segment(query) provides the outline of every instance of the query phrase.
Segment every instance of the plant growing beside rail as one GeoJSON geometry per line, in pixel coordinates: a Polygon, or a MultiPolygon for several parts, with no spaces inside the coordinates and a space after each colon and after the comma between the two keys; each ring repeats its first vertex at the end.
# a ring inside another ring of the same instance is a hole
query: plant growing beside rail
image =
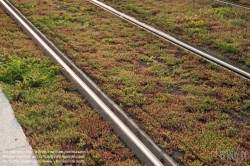
{"type": "Polygon", "coordinates": [[[250,17],[250,10],[243,9],[214,1],[207,0],[203,1],[194,1],[190,0],[183,2],[179,0],[175,1],[166,1],[166,2],[150,0],[146,2],[138,1],[135,3],[131,0],[121,1],[103,0],[101,1],[108,4],[111,6],[116,8],[120,11],[135,17],[136,18],[172,35],[215,55],[215,56],[228,58],[235,62],[243,64],[249,67],[250,58],[249,53],[249,31],[250,17]],[[206,28],[194,26],[196,21],[197,21],[197,26],[201,20],[205,22],[206,28]],[[230,43],[222,36],[227,36],[230,35],[230,43]],[[147,12],[149,16],[144,17],[142,12],[147,12]],[[133,5],[133,9],[127,7],[133,5]],[[215,40],[218,44],[214,44],[215,40]],[[190,27],[190,22],[192,26],[194,27],[190,27]],[[233,51],[230,51],[232,47],[233,51]]]}
{"type": "MultiPolygon", "coordinates": [[[[14,1],[25,14],[29,14],[29,18],[36,24],[41,13],[45,16],[55,14],[63,16],[71,15],[74,21],[65,26],[56,26],[50,29],[48,23],[44,22],[41,30],[54,42],[73,59],[73,61],[94,79],[102,89],[139,123],[162,148],[176,159],[180,158],[179,163],[183,165],[217,165],[221,164],[234,165],[233,161],[221,161],[219,157],[220,151],[243,149],[249,148],[249,130],[244,127],[249,125],[249,114],[246,108],[247,101],[250,95],[249,82],[217,66],[216,67],[205,61],[179,49],[129,24],[123,22],[118,18],[111,15],[87,2],[81,1],[53,1],[53,5],[49,6],[42,4],[30,13],[21,6],[29,1],[14,1]],[[72,12],[69,8],[71,6],[79,6],[77,11],[72,12]],[[143,98],[143,104],[138,100],[143,98]],[[84,6],[84,11],[80,10],[84,6]],[[180,157],[175,157],[177,153],[180,157]]],[[[201,20],[193,17],[189,18],[182,17],[177,21],[186,25],[188,29],[192,20],[201,20]]],[[[210,22],[206,19],[202,19],[207,23],[205,27],[211,31],[210,22]]],[[[177,11],[172,7],[172,14],[177,11]]],[[[101,159],[96,153],[96,160],[101,159]]],[[[241,161],[242,164],[250,161],[241,161]]]]}
{"type": "MultiPolygon", "coordinates": [[[[88,103],[76,92],[76,87],[62,76],[59,72],[59,67],[54,65],[39,49],[21,30],[14,22],[11,18],[0,9],[0,24],[2,28],[0,32],[0,85],[6,95],[10,101],[15,114],[25,133],[38,159],[42,162],[43,158],[39,158],[37,151],[85,151],[80,156],[84,161],[83,165],[102,165],[106,164],[129,165],[141,165],[132,152],[124,145],[113,131],[110,125],[101,118],[97,111],[90,108],[88,103]]],[[[64,165],[61,163],[53,163],[53,165],[64,165]]],[[[48,164],[40,163],[42,166],[48,164]]]]}

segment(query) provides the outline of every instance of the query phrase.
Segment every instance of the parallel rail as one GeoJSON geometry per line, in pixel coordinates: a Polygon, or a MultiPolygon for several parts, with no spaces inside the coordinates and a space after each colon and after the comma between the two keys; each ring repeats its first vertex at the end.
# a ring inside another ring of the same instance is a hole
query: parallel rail
{"type": "Polygon", "coordinates": [[[109,12],[133,24],[157,36],[164,39],[173,44],[176,45],[181,48],[189,51],[208,60],[209,61],[221,66],[227,69],[244,77],[245,78],[250,79],[250,73],[233,65],[228,63],[213,56],[190,45],[168,34],[164,33],[164,32],[153,27],[142,22],[141,22],[134,18],[115,9],[110,6],[109,6],[104,3],[97,0],[88,0],[95,5],[100,7],[109,12]]]}
{"type": "Polygon", "coordinates": [[[175,161],[170,157],[160,148],[156,145],[153,141],[144,131],[139,128],[131,118],[126,115],[124,111],[102,92],[98,87],[89,77],[73,64],[74,63],[70,60],[29,21],[7,0],[0,0],[0,5],[21,27],[34,41],[42,50],[44,53],[52,59],[54,63],[61,65],[63,68],[62,73],[70,80],[76,85],[79,91],[90,103],[93,107],[99,110],[104,119],[110,122],[115,131],[119,134],[122,139],[135,153],[138,158],[144,163],[148,165],[152,165],[157,166],[166,165],[173,166],[177,165],[175,161]]]}
{"type": "Polygon", "coordinates": [[[215,0],[215,1],[223,3],[228,4],[239,7],[244,8],[250,10],[250,6],[242,4],[235,2],[231,2],[227,0],[215,0]]]}

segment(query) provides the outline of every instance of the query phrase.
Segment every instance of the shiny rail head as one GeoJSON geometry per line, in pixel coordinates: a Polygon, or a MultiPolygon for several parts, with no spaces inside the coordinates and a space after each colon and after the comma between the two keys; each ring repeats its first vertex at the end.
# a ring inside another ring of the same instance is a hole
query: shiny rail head
{"type": "MultiPolygon", "coordinates": [[[[57,63],[61,65],[66,76],[75,83],[82,93],[82,95],[86,97],[88,101],[97,107],[101,113],[105,115],[110,122],[113,123],[116,128],[122,135],[126,137],[125,139],[131,142],[127,144],[131,144],[138,149],[138,156],[145,156],[143,162],[147,163],[150,165],[155,165],[159,166],[163,165],[162,163],[140,140],[112,111],[86,84],[67,64],[67,63],[63,61],[51,47],[34,31],[35,27],[29,23],[29,21],[12,5],[8,1],[0,0],[0,4],[4,9],[22,28],[34,41],[42,50],[42,51],[57,63]]],[[[173,163],[175,161],[170,161],[173,163]]]]}
{"type": "Polygon", "coordinates": [[[250,6],[243,4],[239,4],[241,3],[234,2],[227,0],[215,0],[215,1],[227,4],[238,7],[250,10],[250,6]]]}
{"type": "Polygon", "coordinates": [[[132,23],[137,26],[148,31],[153,34],[166,40],[173,44],[174,44],[181,48],[189,51],[195,54],[208,60],[209,61],[221,66],[247,79],[250,79],[250,73],[233,65],[228,63],[213,56],[205,52],[186,43],[166,33],[151,26],[139,21],[132,17],[117,10],[112,7],[107,5],[104,3],[97,0],[88,0],[92,3],[115,15],[116,15],[125,20],[132,23]]]}

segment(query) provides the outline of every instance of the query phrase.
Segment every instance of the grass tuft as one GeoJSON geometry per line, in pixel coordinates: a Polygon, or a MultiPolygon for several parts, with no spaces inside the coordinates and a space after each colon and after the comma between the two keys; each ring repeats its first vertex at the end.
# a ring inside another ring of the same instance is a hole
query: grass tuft
{"type": "Polygon", "coordinates": [[[60,71],[60,67],[52,65],[50,61],[33,58],[22,59],[17,56],[2,56],[4,57],[0,57],[0,81],[2,81],[5,83],[10,84],[14,84],[21,87],[34,87],[47,86],[52,83],[56,81],[56,76],[59,72],[60,71]]]}

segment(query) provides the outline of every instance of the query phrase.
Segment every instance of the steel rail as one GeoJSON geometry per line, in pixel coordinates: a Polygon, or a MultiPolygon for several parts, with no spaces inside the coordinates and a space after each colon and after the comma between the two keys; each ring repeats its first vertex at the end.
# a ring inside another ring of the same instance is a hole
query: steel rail
{"type": "Polygon", "coordinates": [[[232,2],[225,0],[215,0],[215,1],[227,4],[231,4],[230,5],[239,7],[244,8],[250,10],[250,6],[243,4],[238,3],[236,2],[232,2]]]}
{"type": "MultiPolygon", "coordinates": [[[[138,158],[143,162],[148,165],[160,166],[164,164],[144,145],[138,137],[120,120],[104,102],[100,99],[96,93],[94,93],[78,75],[79,73],[74,72],[71,65],[66,64],[71,62],[65,62],[54,50],[55,49],[50,47],[51,43],[47,44],[48,43],[42,39],[46,37],[36,33],[38,31],[17,9],[7,0],[0,0],[0,4],[3,8],[22,28],[35,42],[43,51],[47,55],[56,63],[62,66],[63,68],[62,72],[65,76],[76,84],[78,89],[83,96],[85,96],[92,106],[100,111],[101,115],[107,120],[111,123],[114,128],[120,135],[123,140],[127,143],[129,147],[133,149],[138,158]]],[[[170,159],[168,163],[164,163],[167,165],[178,165],[174,161],[170,159]]]]}
{"type": "Polygon", "coordinates": [[[119,17],[141,28],[146,30],[155,35],[168,41],[173,44],[178,46],[183,49],[187,50],[208,60],[218,65],[222,66],[227,69],[236,73],[248,79],[250,79],[250,73],[247,72],[237,67],[223,61],[215,57],[188,44],[187,44],[180,40],[166,33],[151,26],[139,21],[136,19],[113,8],[114,7],[109,6],[104,3],[97,0],[89,0],[90,2],[119,17]]]}

